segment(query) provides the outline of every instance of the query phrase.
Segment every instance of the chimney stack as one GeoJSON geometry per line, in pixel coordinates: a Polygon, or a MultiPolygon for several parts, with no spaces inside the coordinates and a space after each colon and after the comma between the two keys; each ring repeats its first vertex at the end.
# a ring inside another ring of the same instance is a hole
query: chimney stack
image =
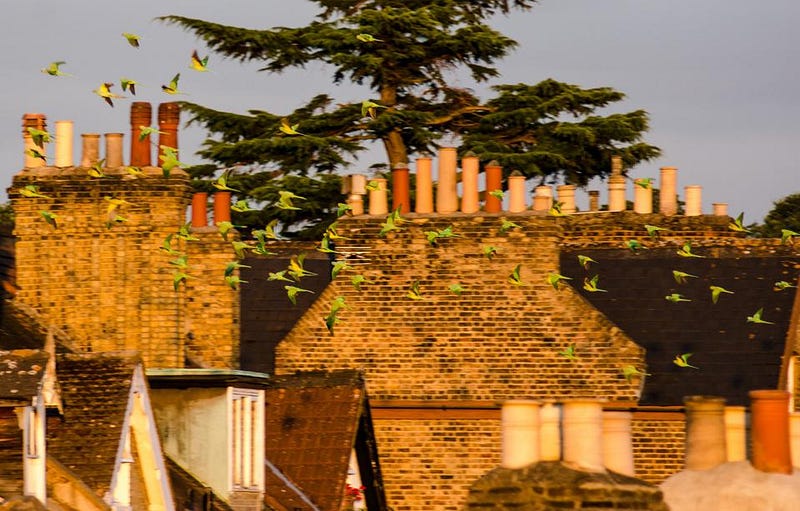
{"type": "Polygon", "coordinates": [[[754,390],[749,392],[751,403],[751,432],[752,464],[758,471],[786,474],[791,474],[793,470],[790,451],[789,432],[789,411],[788,407],[790,392],[781,390],[754,390]]]}
{"type": "Polygon", "coordinates": [[[474,153],[468,152],[462,159],[462,202],[461,211],[464,213],[476,213],[479,209],[478,179],[479,169],[479,158],[474,153]]]}
{"type": "Polygon", "coordinates": [[[449,213],[456,212],[458,207],[457,198],[457,172],[456,149],[452,147],[445,147],[439,149],[439,163],[438,184],[436,196],[436,211],[439,213],[449,213]]]}
{"type": "Polygon", "coordinates": [[[677,167],[660,167],[659,209],[660,213],[667,216],[675,215],[677,212],[677,167]]]}
{"type": "Polygon", "coordinates": [[[501,410],[502,438],[502,467],[512,469],[519,469],[539,461],[539,403],[531,400],[511,400],[503,403],[501,410]]]}
{"type": "Polygon", "coordinates": [[[416,213],[431,213],[434,211],[433,206],[433,191],[432,168],[432,157],[421,157],[416,160],[416,194],[415,209],[416,213]]]}
{"type": "Polygon", "coordinates": [[[502,168],[496,160],[491,160],[485,167],[485,182],[486,180],[484,210],[488,213],[499,213],[502,209],[502,200],[490,194],[490,192],[497,191],[502,191],[502,168]]]}
{"type": "Polygon", "coordinates": [[[720,397],[706,396],[686,396],[684,400],[686,412],[686,440],[685,469],[690,470],[707,470],[715,467],[727,461],[726,442],[724,415],[725,399],[720,397]]]}
{"type": "Polygon", "coordinates": [[[152,123],[152,108],[150,102],[132,102],[130,114],[131,134],[130,165],[138,167],[152,166],[151,153],[152,155],[150,135],[148,134],[140,141],[141,134],[140,127],[150,127],[152,123]]]}
{"type": "Polygon", "coordinates": [[[399,208],[402,214],[406,214],[410,212],[410,186],[409,169],[407,163],[398,163],[393,165],[392,172],[392,210],[399,208]]]}
{"type": "Polygon", "coordinates": [[[55,122],[55,166],[61,168],[74,166],[73,153],[74,136],[73,131],[73,121],[69,120],[60,120],[55,122]]]}

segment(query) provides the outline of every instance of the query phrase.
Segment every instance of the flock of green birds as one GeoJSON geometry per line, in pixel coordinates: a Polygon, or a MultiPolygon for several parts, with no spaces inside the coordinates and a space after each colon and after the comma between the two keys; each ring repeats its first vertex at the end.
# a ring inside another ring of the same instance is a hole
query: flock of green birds
{"type": "MultiPolygon", "coordinates": [[[[250,267],[240,263],[248,251],[260,255],[276,255],[268,250],[268,242],[281,239],[275,232],[277,219],[264,227],[250,232],[255,243],[227,239],[230,232],[240,227],[227,222],[218,222],[217,227],[224,241],[231,243],[237,259],[226,264],[223,276],[227,285],[235,290],[247,282],[239,278],[237,270],[250,267]]],[[[169,262],[175,269],[172,280],[175,292],[191,278],[187,254],[173,248],[173,241],[193,242],[198,240],[191,232],[189,223],[165,238],[160,249],[176,258],[169,262]]],[[[298,294],[314,292],[301,286],[302,279],[317,275],[303,268],[306,254],[299,254],[290,258],[287,269],[270,273],[267,280],[287,282],[284,286],[288,300],[295,304],[298,294]]],[[[46,162],[44,146],[55,138],[45,130],[27,128],[35,146],[27,150],[28,155],[46,162]]],[[[120,214],[120,208],[131,204],[123,199],[107,196],[107,229],[128,220],[120,214]]],[[[336,256],[336,242],[345,238],[338,234],[336,221],[328,227],[316,250],[336,256]]],[[[184,165],[178,160],[177,149],[161,145],[159,158],[164,176],[169,177],[171,170],[184,165]]],[[[344,296],[337,296],[331,302],[329,312],[323,319],[331,335],[340,319],[337,314],[347,307],[344,296]]],[[[398,208],[387,215],[378,233],[381,238],[393,231],[401,230],[405,221],[398,208]]],[[[444,240],[461,236],[451,227],[424,232],[427,242],[435,248],[444,240]]],[[[305,199],[289,191],[279,191],[279,198],[273,207],[290,210],[301,209],[294,203],[305,199]]],[[[104,82],[92,91],[113,108],[114,100],[126,97],[112,92],[114,82],[104,82]]],[[[190,58],[189,68],[200,73],[208,71],[208,56],[201,58],[195,49],[190,58]]],[[[241,192],[228,184],[232,170],[227,170],[211,184],[219,191],[241,192]]],[[[585,277],[582,288],[588,292],[606,292],[600,285],[600,276],[596,274],[585,277]]],[[[365,99],[361,105],[361,116],[375,118],[379,109],[387,107],[365,99]]],[[[287,136],[306,136],[287,118],[283,118],[278,131],[287,136]]],[[[60,69],[66,61],[54,61],[40,71],[54,77],[71,76],[60,69]]],[[[335,279],[343,271],[353,269],[344,258],[334,259],[331,264],[331,278],[335,279]]],[[[179,87],[180,73],[176,73],[168,83],[160,87],[168,95],[183,94],[179,87]]],[[[517,264],[508,274],[507,282],[515,286],[526,286],[521,276],[522,264],[517,264]]],[[[571,278],[552,271],[546,277],[547,283],[557,290],[571,278]]],[[[28,185],[18,191],[24,197],[50,199],[34,185],[28,185]]],[[[411,300],[425,300],[418,280],[414,280],[407,291],[406,297],[411,300]]],[[[135,95],[138,81],[123,76],[120,80],[122,91],[135,95]]],[[[699,369],[688,362],[693,353],[676,354],[673,363],[679,367],[699,369]]],[[[679,256],[688,258],[705,257],[694,252],[691,243],[686,242],[676,252],[679,256]]],[[[709,289],[712,302],[717,303],[721,296],[734,292],[712,284],[709,289]]],[[[630,382],[633,377],[648,375],[632,365],[622,367],[623,376],[630,382]]],[[[107,178],[103,170],[104,159],[87,170],[91,178],[107,178]]],[[[764,318],[762,307],[746,318],[748,323],[773,324],[764,318]]],[[[54,228],[58,227],[58,214],[42,209],[39,215],[54,228]]],[[[697,276],[676,269],[672,271],[676,283],[682,284],[697,276]]],[[[522,226],[502,217],[498,231],[502,234],[522,226]]],[[[558,353],[570,361],[577,360],[576,345],[571,344],[558,353]]],[[[741,214],[728,225],[731,230],[748,233],[741,214]]],[[[363,274],[351,274],[350,283],[358,292],[367,280],[363,274]]],[[[634,253],[647,248],[639,239],[630,239],[624,245],[634,253]]],[[[151,126],[140,126],[139,141],[161,132],[151,126]]],[[[587,271],[598,262],[585,255],[577,255],[579,264],[587,271]]],[[[135,33],[121,34],[132,48],[140,48],[140,38],[135,33]]],[[[679,293],[671,293],[663,298],[675,304],[692,301],[679,293]]],[[[483,245],[481,254],[490,261],[498,252],[497,246],[483,245]]],[[[246,200],[239,200],[230,206],[233,211],[243,212],[252,211],[246,200]]],[[[800,233],[783,228],[782,243],[792,243],[800,233]]],[[[656,238],[665,228],[647,224],[643,226],[651,238],[656,238]]],[[[368,34],[359,34],[355,37],[365,45],[381,41],[368,34]]],[[[461,283],[451,283],[448,288],[451,293],[460,295],[466,290],[461,283]]],[[[555,202],[548,212],[551,216],[562,216],[561,203],[555,202]]],[[[775,282],[774,288],[779,291],[797,286],[785,281],[775,282]]],[[[338,218],[350,211],[349,205],[340,203],[337,210],[338,218]]],[[[125,167],[126,171],[134,177],[141,177],[142,170],[135,167],[125,167]]],[[[638,186],[651,187],[652,178],[636,180],[638,186]]],[[[489,194],[502,200],[505,194],[502,190],[492,190],[489,194]]],[[[378,190],[379,182],[369,181],[367,190],[378,190]]]]}

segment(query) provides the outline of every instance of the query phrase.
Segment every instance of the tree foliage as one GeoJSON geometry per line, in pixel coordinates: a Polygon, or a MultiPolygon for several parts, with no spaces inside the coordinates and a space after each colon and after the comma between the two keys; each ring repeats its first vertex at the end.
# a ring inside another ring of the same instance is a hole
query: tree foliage
{"type": "MultiPolygon", "coordinates": [[[[461,152],[472,150],[486,162],[494,158],[511,170],[544,180],[562,177],[575,184],[585,184],[590,178],[608,174],[611,154],[621,154],[628,167],[659,155],[658,149],[641,141],[649,119],[644,111],[601,116],[596,111],[623,99],[625,95],[610,88],[585,89],[550,79],[535,85],[499,85],[493,88],[497,95],[483,102],[472,90],[452,86],[453,73],[466,71],[477,84],[499,75],[493,64],[517,46],[516,42],[487,25],[488,18],[494,14],[533,8],[536,0],[315,0],[321,11],[315,20],[303,27],[276,27],[264,30],[235,27],[179,16],[160,18],[196,34],[214,51],[232,59],[263,62],[261,70],[276,73],[318,61],[330,65],[335,83],[350,82],[367,86],[374,96],[341,103],[322,93],[294,112],[274,113],[254,109],[245,115],[222,112],[191,103],[183,103],[193,122],[202,125],[211,133],[200,154],[225,168],[238,167],[278,183],[287,175],[313,176],[338,170],[365,148],[364,141],[381,140],[386,151],[388,165],[407,164],[413,155],[434,151],[443,137],[462,142],[461,152]],[[298,137],[280,133],[281,123],[297,125],[298,137]],[[365,99],[381,105],[370,112],[361,107],[365,99]]],[[[330,199],[329,212],[342,197],[338,195],[330,199]]],[[[256,186],[266,186],[266,179],[256,179],[256,186]]]]}
{"type": "Polygon", "coordinates": [[[772,208],[765,217],[763,224],[751,227],[757,234],[763,237],[781,237],[783,228],[796,232],[800,232],[800,193],[795,193],[787,196],[775,202],[772,208]]]}

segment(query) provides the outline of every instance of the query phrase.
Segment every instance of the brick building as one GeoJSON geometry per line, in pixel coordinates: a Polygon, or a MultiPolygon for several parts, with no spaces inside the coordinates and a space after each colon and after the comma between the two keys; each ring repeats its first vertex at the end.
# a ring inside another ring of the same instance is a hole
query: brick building
{"type": "MultiPolygon", "coordinates": [[[[16,300],[65,333],[77,349],[96,351],[138,348],[149,367],[205,367],[255,369],[285,376],[300,371],[357,370],[364,374],[388,504],[397,511],[416,509],[456,510],[463,506],[468,486],[499,463],[500,402],[511,399],[558,400],[589,397],[605,399],[607,409],[632,410],[636,475],[656,484],[682,467],[684,422],[681,398],[688,394],[722,394],[733,404],[743,404],[747,389],[793,386],[799,315],[795,289],[775,290],[775,281],[796,282],[800,256],[794,246],[775,240],[754,240],[728,228],[728,215],[700,215],[698,203],[687,200],[686,216],[669,209],[671,180],[662,182],[662,208],[655,214],[637,202],[636,213],[626,212],[618,175],[613,176],[608,212],[593,211],[561,217],[548,214],[553,199],[538,190],[530,211],[516,183],[509,182],[511,212],[479,211],[473,203],[457,212],[455,186],[436,214],[418,207],[397,230],[379,236],[387,214],[385,191],[370,192],[370,213],[340,220],[338,230],[346,239],[335,248],[352,266],[330,282],[321,276],[315,291],[281,313],[263,303],[286,303],[277,284],[258,274],[285,266],[288,254],[314,250],[289,244],[275,260],[248,256],[247,285],[232,290],[220,276],[234,251],[203,218],[189,232],[200,241],[172,240],[187,253],[192,277],[173,291],[171,256],[159,247],[183,225],[190,198],[188,177],[177,168],[166,178],[160,168],[144,166],[144,178],[130,178],[123,167],[107,168],[108,179],[89,178],[85,168],[29,167],[16,175],[10,192],[17,217],[16,300]],[[341,295],[346,301],[333,335],[323,323],[331,302],[341,295]],[[126,199],[119,213],[128,220],[108,227],[107,197],[126,199]],[[690,352],[699,369],[675,367],[673,357],[690,352]],[[53,209],[61,218],[57,231],[41,219],[39,211],[53,209]],[[747,324],[746,317],[760,308],[771,325],[747,324]],[[23,198],[18,190],[33,184],[48,198],[23,198]],[[695,275],[685,285],[674,281],[673,268],[695,275]],[[596,274],[603,291],[589,292],[582,284],[596,274]],[[710,284],[734,291],[711,302],[710,284]],[[348,278],[360,272],[367,280],[358,291],[348,278]],[[577,263],[577,254],[594,258],[588,270],[577,263]],[[555,272],[570,278],[555,286],[547,281],[555,272]],[[698,258],[676,254],[688,242],[698,258]],[[691,302],[673,303],[663,298],[678,293],[691,302]],[[449,230],[457,235],[429,241],[430,235],[449,230]],[[650,238],[644,224],[666,229],[650,238]],[[633,251],[625,246],[633,238],[646,247],[633,251]],[[624,376],[628,365],[647,375],[624,376]],[[415,286],[420,295],[408,298],[415,286]]],[[[313,263],[328,268],[324,256],[313,263]]],[[[401,195],[400,208],[411,202],[401,195]]]]}

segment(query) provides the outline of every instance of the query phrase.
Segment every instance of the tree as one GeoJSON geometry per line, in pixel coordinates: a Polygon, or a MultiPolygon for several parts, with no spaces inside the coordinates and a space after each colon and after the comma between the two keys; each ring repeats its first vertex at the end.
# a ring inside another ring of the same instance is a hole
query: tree
{"type": "Polygon", "coordinates": [[[368,86],[376,96],[338,104],[328,95],[318,95],[294,112],[282,114],[253,110],[246,115],[221,112],[188,102],[183,107],[191,113],[191,122],[202,124],[213,134],[199,154],[222,166],[246,169],[247,193],[256,198],[264,195],[261,187],[288,174],[313,175],[332,172],[364,149],[363,141],[380,140],[385,148],[389,166],[408,163],[412,155],[433,151],[443,136],[463,141],[462,152],[471,149],[485,161],[496,159],[509,168],[543,180],[561,176],[576,184],[585,184],[591,177],[609,174],[611,154],[621,154],[627,167],[659,155],[659,149],[640,141],[649,121],[644,110],[601,117],[595,111],[622,99],[625,95],[610,88],[587,89],[550,80],[534,85],[500,85],[494,88],[498,96],[483,102],[470,90],[450,85],[452,72],[465,68],[476,82],[484,82],[499,75],[493,64],[517,46],[516,42],[488,26],[485,21],[494,14],[533,8],[536,0],[315,0],[321,10],[317,19],[302,28],[278,27],[266,30],[240,28],[178,16],[167,16],[160,19],[181,26],[204,40],[211,49],[233,59],[264,62],[263,71],[276,72],[318,61],[332,66],[334,83],[351,82],[368,86]],[[296,125],[302,135],[293,136],[280,133],[281,123],[296,125]]]}
{"type": "Polygon", "coordinates": [[[800,193],[789,195],[775,202],[771,211],[765,216],[763,225],[749,226],[754,232],[763,237],[781,237],[783,228],[796,232],[800,232],[800,193]]]}

